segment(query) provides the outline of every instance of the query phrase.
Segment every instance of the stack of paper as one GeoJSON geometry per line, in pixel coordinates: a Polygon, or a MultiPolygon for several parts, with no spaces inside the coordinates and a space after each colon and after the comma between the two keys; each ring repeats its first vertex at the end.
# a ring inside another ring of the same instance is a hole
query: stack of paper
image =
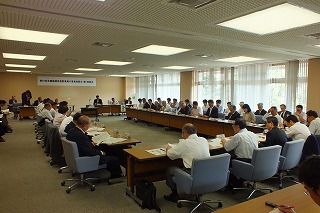
{"type": "Polygon", "coordinates": [[[208,140],[209,145],[213,148],[222,148],[221,139],[219,138],[215,138],[217,139],[208,140]]]}
{"type": "Polygon", "coordinates": [[[159,155],[165,155],[166,154],[166,150],[163,148],[158,148],[154,149],[148,150],[145,151],[151,154],[158,156],[159,155]]]}

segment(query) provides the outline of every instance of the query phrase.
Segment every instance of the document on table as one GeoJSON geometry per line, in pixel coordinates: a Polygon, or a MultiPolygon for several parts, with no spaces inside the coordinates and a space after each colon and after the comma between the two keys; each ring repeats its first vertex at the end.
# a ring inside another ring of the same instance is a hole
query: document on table
{"type": "Polygon", "coordinates": [[[146,152],[147,152],[154,155],[158,156],[159,155],[165,155],[166,153],[166,149],[164,148],[155,148],[157,149],[146,150],[146,152]]]}
{"type": "Polygon", "coordinates": [[[222,148],[223,147],[221,141],[221,139],[219,138],[214,139],[208,140],[209,145],[213,148],[222,148]]]}
{"type": "Polygon", "coordinates": [[[115,138],[110,136],[107,132],[104,132],[100,134],[93,137],[92,140],[96,143],[98,144],[96,145],[105,144],[112,144],[120,142],[127,140],[123,138],[115,138]]]}
{"type": "Polygon", "coordinates": [[[100,132],[104,130],[106,128],[95,127],[91,127],[86,131],[88,132],[92,131],[96,131],[100,132]]]}
{"type": "Polygon", "coordinates": [[[9,109],[4,109],[6,110],[1,110],[3,114],[9,114],[10,113],[9,109]]]}
{"type": "Polygon", "coordinates": [[[274,209],[268,213],[283,213],[277,208],[274,209]]]}

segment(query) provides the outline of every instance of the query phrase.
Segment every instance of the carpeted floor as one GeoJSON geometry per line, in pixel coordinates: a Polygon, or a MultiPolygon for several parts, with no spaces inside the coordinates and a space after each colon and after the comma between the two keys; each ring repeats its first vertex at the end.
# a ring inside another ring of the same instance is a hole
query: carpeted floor
{"type": "MultiPolygon", "coordinates": [[[[6,142],[0,144],[0,169],[1,173],[0,178],[1,183],[0,202],[0,212],[7,213],[32,212],[93,212],[97,213],[104,212],[148,212],[151,210],[143,210],[129,197],[125,195],[126,177],[115,180],[111,186],[104,182],[96,184],[96,190],[92,193],[88,186],[75,188],[70,194],[66,194],[66,186],[61,186],[60,182],[64,179],[72,177],[70,171],[64,171],[60,174],[57,173],[59,167],[55,166],[50,166],[49,162],[50,158],[44,155],[41,145],[36,143],[33,124],[34,120],[24,120],[20,121],[9,118],[9,121],[14,130],[13,133],[4,135],[6,142]]],[[[100,122],[110,129],[116,128],[122,133],[128,132],[133,137],[140,139],[143,142],[137,146],[156,145],[163,145],[169,143],[177,143],[181,133],[173,131],[165,131],[164,127],[148,126],[143,123],[136,123],[133,121],[123,121],[124,116],[100,116],[100,122]]],[[[176,204],[164,200],[163,195],[168,194],[170,191],[163,180],[155,183],[157,190],[157,201],[159,206],[163,212],[188,212],[192,206],[185,206],[181,208],[177,208],[176,204]]],[[[250,191],[239,191],[234,195],[228,189],[206,195],[205,198],[212,199],[220,199],[224,201],[224,208],[244,201],[250,191]]],[[[271,179],[259,185],[271,187],[277,191],[277,179],[271,179]]],[[[205,208],[201,208],[198,212],[211,212],[205,208]]],[[[285,180],[285,187],[293,184],[285,180]]],[[[258,192],[254,196],[259,196],[263,194],[258,192]]],[[[249,209],[248,212],[254,212],[249,209]]]]}

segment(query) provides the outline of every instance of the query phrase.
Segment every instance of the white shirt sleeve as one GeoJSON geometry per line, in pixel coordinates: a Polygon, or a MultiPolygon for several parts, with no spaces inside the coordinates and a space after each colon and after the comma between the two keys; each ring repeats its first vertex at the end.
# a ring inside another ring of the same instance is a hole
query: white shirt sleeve
{"type": "Polygon", "coordinates": [[[181,145],[179,142],[177,145],[168,150],[167,155],[171,160],[174,160],[182,157],[182,150],[181,145]]]}

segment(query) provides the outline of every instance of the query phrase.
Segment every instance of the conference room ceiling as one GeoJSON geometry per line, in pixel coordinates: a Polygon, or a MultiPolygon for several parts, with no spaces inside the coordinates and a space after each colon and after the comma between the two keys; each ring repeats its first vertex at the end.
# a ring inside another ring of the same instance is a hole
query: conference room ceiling
{"type": "MultiPolygon", "coordinates": [[[[270,0],[216,0],[198,9],[194,9],[179,5],[170,0],[108,0],[104,1],[85,0],[0,0],[0,27],[5,27],[47,32],[65,34],[69,35],[60,45],[44,44],[0,39],[0,72],[6,72],[5,64],[26,64],[37,65],[36,69],[27,69],[37,74],[61,74],[65,72],[78,72],[76,68],[99,68],[103,70],[96,72],[83,72],[85,76],[98,76],[121,75],[138,76],[132,71],[145,71],[157,74],[175,72],[177,71],[162,68],[169,66],[182,66],[195,67],[181,71],[199,70],[218,67],[228,67],[240,64],[218,61],[218,59],[240,56],[244,56],[264,59],[254,63],[306,59],[320,57],[320,48],[313,45],[320,44],[320,40],[305,35],[320,33],[320,23],[310,25],[270,34],[260,35],[218,26],[217,24],[238,16],[269,7],[280,1],[270,0]],[[152,44],[190,49],[190,51],[168,56],[135,53],[130,51],[152,44]],[[13,53],[48,56],[42,61],[35,61],[3,58],[2,53],[13,53]],[[122,66],[115,66],[99,65],[94,63],[103,60],[134,62],[130,64],[122,66]],[[93,45],[97,43],[105,43],[106,46],[93,45]],[[209,57],[200,57],[204,55],[209,57]]],[[[320,0],[300,0],[299,2],[306,8],[320,14],[320,0]]]]}

